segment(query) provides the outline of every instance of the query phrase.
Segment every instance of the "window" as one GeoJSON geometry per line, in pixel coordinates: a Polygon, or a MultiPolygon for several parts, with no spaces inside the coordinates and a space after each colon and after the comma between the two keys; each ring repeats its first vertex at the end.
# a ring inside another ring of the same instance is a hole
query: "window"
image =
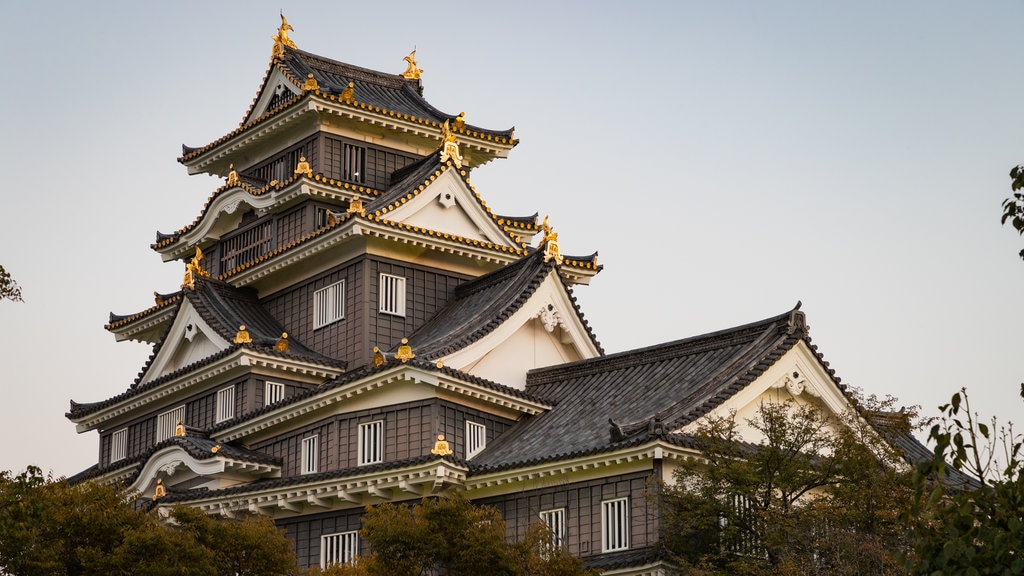
{"type": "Polygon", "coordinates": [[[326,568],[334,564],[340,564],[352,562],[358,554],[358,531],[351,531],[349,532],[321,535],[321,567],[326,568]]]}
{"type": "Polygon", "coordinates": [[[565,537],[565,508],[552,510],[544,511],[540,513],[540,520],[547,526],[551,533],[551,538],[548,546],[553,550],[563,546],[565,537]]]}
{"type": "Polygon", "coordinates": [[[320,328],[344,318],[345,312],[345,284],[343,280],[329,286],[315,291],[313,296],[314,320],[314,329],[320,328]]]}
{"type": "Polygon", "coordinates": [[[468,421],[466,423],[466,459],[470,459],[481,451],[486,447],[486,425],[468,421]]]}
{"type": "Polygon", "coordinates": [[[109,461],[112,463],[126,458],[127,454],[127,429],[125,428],[114,432],[111,436],[110,453],[110,457],[109,461]]]}
{"type": "Polygon", "coordinates": [[[216,418],[215,422],[218,423],[230,419],[234,417],[235,403],[234,385],[220,390],[216,393],[216,418]]]}
{"type": "Polygon", "coordinates": [[[361,183],[365,183],[365,162],[366,148],[345,143],[344,146],[344,174],[343,179],[352,182],[361,183]]]}
{"type": "Polygon", "coordinates": [[[314,435],[303,439],[301,449],[300,474],[307,474],[318,472],[318,459],[319,455],[318,444],[318,435],[314,435]]]}
{"type": "Polygon", "coordinates": [[[382,273],[380,276],[380,302],[379,311],[382,313],[400,316],[405,316],[406,309],[405,304],[405,288],[406,278],[382,273]]]}
{"type": "Polygon", "coordinates": [[[359,425],[358,432],[359,451],[358,452],[358,465],[364,465],[383,462],[383,421],[375,421],[368,423],[359,425]]]}
{"type": "Polygon", "coordinates": [[[740,529],[729,534],[727,538],[723,538],[722,549],[733,554],[761,557],[767,557],[766,552],[757,537],[757,518],[754,512],[752,499],[742,494],[733,494],[725,498],[724,502],[729,511],[719,518],[719,524],[723,530],[729,526],[731,517],[737,523],[737,527],[746,526],[756,527],[752,529],[740,529]]]}
{"type": "Polygon", "coordinates": [[[629,549],[629,506],[627,497],[602,502],[602,552],[608,552],[629,549]]]}
{"type": "Polygon", "coordinates": [[[265,400],[264,405],[266,406],[279,401],[284,398],[285,388],[285,384],[271,382],[267,381],[265,385],[265,400]]]}
{"type": "Polygon", "coordinates": [[[176,426],[179,420],[183,422],[185,417],[185,406],[183,405],[166,412],[159,414],[157,419],[156,436],[156,443],[174,436],[176,426]]]}

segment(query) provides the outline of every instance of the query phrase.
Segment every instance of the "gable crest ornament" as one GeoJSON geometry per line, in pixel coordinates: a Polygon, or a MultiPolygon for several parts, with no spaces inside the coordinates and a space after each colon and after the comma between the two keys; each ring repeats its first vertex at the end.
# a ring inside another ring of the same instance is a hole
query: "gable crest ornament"
{"type": "Polygon", "coordinates": [[[805,392],[813,397],[820,397],[819,393],[798,370],[793,369],[777,380],[772,386],[774,388],[785,388],[792,396],[797,397],[805,392]]]}
{"type": "Polygon", "coordinates": [[[293,49],[297,49],[297,45],[288,37],[288,31],[295,31],[288,23],[282,12],[280,15],[282,23],[278,29],[277,34],[273,36],[274,44],[272,58],[277,59],[283,58],[284,54],[284,48],[287,47],[293,49]]]}
{"type": "Polygon", "coordinates": [[[558,235],[548,223],[548,216],[545,217],[542,223],[542,228],[544,235],[539,247],[543,247],[544,251],[544,262],[554,260],[556,264],[562,264],[563,260],[563,256],[561,255],[558,240],[558,235]]]}
{"type": "Polygon", "coordinates": [[[195,255],[186,265],[183,281],[181,288],[195,291],[195,277],[209,277],[209,273],[200,265],[205,258],[201,250],[197,245],[195,255]]]}
{"type": "Polygon", "coordinates": [[[463,158],[459,150],[456,137],[450,126],[449,120],[445,120],[444,124],[441,126],[442,138],[442,152],[440,158],[441,163],[446,162],[450,159],[453,161],[457,168],[462,168],[463,158]]]}
{"type": "Polygon", "coordinates": [[[403,59],[407,64],[407,69],[400,75],[406,79],[416,80],[420,79],[423,70],[418,68],[415,58],[416,49],[415,49],[403,59]]]}

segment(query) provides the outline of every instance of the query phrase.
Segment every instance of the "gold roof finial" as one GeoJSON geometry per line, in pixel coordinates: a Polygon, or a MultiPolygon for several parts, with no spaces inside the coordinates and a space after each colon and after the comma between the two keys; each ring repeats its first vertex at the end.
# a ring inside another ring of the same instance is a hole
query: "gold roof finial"
{"type": "Polygon", "coordinates": [[[251,343],[252,341],[251,337],[247,330],[245,325],[240,325],[239,329],[234,339],[234,344],[240,344],[251,343]]]}
{"type": "Polygon", "coordinates": [[[380,351],[379,347],[375,346],[373,348],[373,356],[372,363],[375,368],[382,365],[386,362],[386,358],[384,354],[380,351]]]}
{"type": "Polygon", "coordinates": [[[272,59],[283,58],[284,54],[284,48],[287,47],[293,49],[298,49],[293,41],[291,41],[288,35],[288,31],[295,31],[288,23],[282,11],[280,15],[282,23],[273,39],[275,43],[273,48],[272,59]]]}
{"type": "Polygon", "coordinates": [[[240,182],[236,171],[233,167],[233,164],[229,164],[229,173],[227,179],[226,186],[237,186],[240,182]]]}
{"type": "Polygon", "coordinates": [[[186,437],[186,430],[184,425],[181,419],[178,419],[175,428],[174,436],[179,437],[186,437]]]}
{"type": "Polygon", "coordinates": [[[289,352],[289,347],[288,336],[287,332],[283,332],[281,336],[278,340],[275,345],[275,350],[282,352],[289,352]]]}
{"type": "Polygon", "coordinates": [[[459,115],[455,119],[453,126],[454,130],[462,130],[465,125],[465,119],[464,112],[460,111],[459,115]]]}
{"type": "Polygon", "coordinates": [[[347,86],[343,91],[340,98],[346,102],[352,101],[354,97],[354,82],[350,81],[347,86]]]}
{"type": "Polygon", "coordinates": [[[312,73],[308,73],[303,88],[304,91],[315,91],[319,90],[318,84],[312,73]]]}
{"type": "Polygon", "coordinates": [[[444,123],[441,127],[442,141],[442,152],[440,158],[440,162],[445,162],[451,159],[458,168],[462,168],[463,159],[458,147],[456,137],[451,128],[448,119],[444,123]]]}
{"type": "Polygon", "coordinates": [[[205,257],[202,253],[201,249],[197,245],[195,255],[186,265],[183,281],[181,288],[183,289],[187,288],[191,290],[195,290],[195,284],[194,282],[196,277],[209,277],[209,273],[203,269],[201,264],[205,257]]]}
{"type": "Polygon", "coordinates": [[[548,223],[548,216],[545,216],[542,225],[544,236],[539,246],[544,248],[544,261],[547,262],[553,259],[558,265],[562,264],[563,260],[560,250],[558,240],[558,234],[551,227],[548,223]]]}
{"type": "Polygon", "coordinates": [[[359,196],[354,196],[350,201],[347,211],[349,213],[357,213],[361,215],[365,216],[365,211],[362,200],[359,196]]]}
{"type": "Polygon", "coordinates": [[[162,479],[157,479],[157,482],[152,499],[155,501],[159,498],[166,496],[166,492],[165,488],[162,483],[162,479]]]}
{"type": "Polygon", "coordinates": [[[404,363],[416,357],[412,351],[411,347],[408,343],[408,338],[403,338],[399,347],[394,357],[404,363]]]}
{"type": "Polygon", "coordinates": [[[415,58],[416,49],[415,49],[403,59],[407,64],[407,69],[401,74],[404,78],[416,80],[420,79],[423,70],[418,68],[415,58]]]}
{"type": "Polygon", "coordinates": [[[304,175],[308,177],[312,177],[313,173],[310,165],[306,159],[305,156],[301,156],[297,165],[294,171],[294,175],[304,175]]]}
{"type": "Polygon", "coordinates": [[[221,445],[220,444],[216,444],[218,445],[213,446],[210,451],[215,454],[221,449],[221,445]]]}
{"type": "Polygon", "coordinates": [[[453,452],[450,448],[449,443],[445,439],[444,434],[439,434],[435,443],[434,447],[431,451],[432,454],[440,456],[444,456],[452,454],[453,452]]]}

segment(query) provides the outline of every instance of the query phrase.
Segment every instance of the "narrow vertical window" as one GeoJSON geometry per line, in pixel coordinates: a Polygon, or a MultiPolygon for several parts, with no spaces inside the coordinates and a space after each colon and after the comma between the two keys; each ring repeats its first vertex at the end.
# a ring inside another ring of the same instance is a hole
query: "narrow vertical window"
{"type": "Polygon", "coordinates": [[[234,417],[235,405],[235,394],[234,385],[220,390],[216,393],[216,408],[215,406],[216,418],[215,423],[226,421],[234,417]]]}
{"type": "Polygon", "coordinates": [[[406,279],[403,277],[382,273],[380,276],[379,309],[380,313],[390,314],[400,316],[405,316],[406,312],[406,279]]]}
{"type": "Polygon", "coordinates": [[[468,421],[466,423],[466,459],[468,460],[483,450],[486,446],[486,425],[468,421]]]}
{"type": "Polygon", "coordinates": [[[185,415],[185,406],[183,405],[166,412],[159,414],[157,419],[156,436],[156,442],[159,442],[175,435],[175,431],[178,421],[184,421],[185,415]]]}
{"type": "Polygon", "coordinates": [[[545,511],[540,512],[540,519],[548,528],[551,534],[549,543],[548,544],[549,548],[553,550],[564,546],[565,540],[565,508],[545,511]]]}
{"type": "Polygon", "coordinates": [[[627,497],[602,502],[602,552],[608,552],[629,549],[629,505],[627,497]]]}
{"type": "Polygon", "coordinates": [[[329,286],[315,291],[313,297],[313,305],[314,329],[320,328],[344,318],[345,312],[345,284],[343,280],[329,286]]]}
{"type": "Polygon", "coordinates": [[[265,385],[265,394],[264,405],[266,406],[278,402],[284,398],[285,388],[284,384],[271,382],[267,381],[265,385]]]}
{"type": "Polygon", "coordinates": [[[321,535],[321,568],[327,568],[331,565],[349,563],[353,561],[358,554],[358,531],[351,531],[342,533],[321,535]]]}
{"type": "Polygon", "coordinates": [[[344,179],[351,182],[361,183],[365,182],[365,162],[366,148],[345,143],[343,151],[344,157],[344,179]]]}
{"type": "Polygon", "coordinates": [[[110,453],[110,457],[109,461],[112,463],[126,458],[127,454],[127,428],[125,428],[114,432],[111,436],[110,453]]]}
{"type": "Polygon", "coordinates": [[[358,465],[364,465],[378,463],[383,461],[383,421],[376,421],[359,425],[358,432],[359,451],[358,452],[358,465]]]}
{"type": "Polygon", "coordinates": [[[318,471],[318,463],[319,455],[318,436],[314,435],[303,439],[301,446],[301,451],[300,474],[306,474],[314,473],[318,471]]]}

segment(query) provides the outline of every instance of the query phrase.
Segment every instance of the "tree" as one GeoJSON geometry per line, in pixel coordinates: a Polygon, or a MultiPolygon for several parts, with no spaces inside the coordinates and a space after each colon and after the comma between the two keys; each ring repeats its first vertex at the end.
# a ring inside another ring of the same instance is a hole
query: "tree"
{"type": "Polygon", "coordinates": [[[911,414],[894,415],[887,409],[894,401],[860,400],[863,411],[831,419],[815,407],[788,402],[762,404],[746,425],[763,439],[756,445],[745,442],[735,416],[706,419],[692,438],[703,459],[682,461],[675,473],[675,484],[661,487],[663,541],[667,552],[689,574],[904,574],[901,554],[907,546],[898,510],[910,499],[909,469],[887,443],[879,441],[881,434],[909,433],[911,414]],[[885,417],[885,426],[871,426],[867,422],[885,417]]]}
{"type": "Polygon", "coordinates": [[[438,497],[428,497],[413,505],[385,503],[367,508],[360,534],[368,542],[370,551],[354,564],[325,570],[314,569],[310,573],[340,575],[469,575],[486,574],[490,575],[583,576],[598,573],[584,569],[581,560],[570,555],[564,549],[549,547],[550,533],[540,524],[532,526],[524,538],[516,542],[509,542],[506,537],[506,526],[498,511],[492,507],[474,505],[460,492],[438,497]]]}
{"type": "Polygon", "coordinates": [[[158,576],[201,575],[282,575],[296,573],[297,567],[290,543],[268,518],[250,517],[237,521],[214,519],[197,510],[184,507],[173,508],[166,520],[158,512],[133,507],[130,497],[109,486],[88,482],[74,485],[42,475],[40,469],[31,466],[19,475],[0,471],[0,573],[18,576],[45,574],[76,576],[145,574],[158,576]]]}
{"type": "MultiPolygon", "coordinates": [[[[951,402],[940,407],[941,419],[930,429],[929,442],[934,444],[934,457],[921,463],[915,476],[916,495],[910,517],[917,562],[911,565],[912,574],[978,575],[991,574],[1024,574],[1024,461],[1022,457],[1022,436],[1014,432],[1012,424],[1000,428],[994,417],[987,423],[971,410],[966,388],[951,397],[951,402]]],[[[1024,399],[1024,383],[1019,393],[1024,399]]]]}
{"type": "Polygon", "coordinates": [[[0,300],[7,299],[14,301],[21,302],[23,301],[21,290],[17,283],[1,264],[0,267],[0,300]]]}

